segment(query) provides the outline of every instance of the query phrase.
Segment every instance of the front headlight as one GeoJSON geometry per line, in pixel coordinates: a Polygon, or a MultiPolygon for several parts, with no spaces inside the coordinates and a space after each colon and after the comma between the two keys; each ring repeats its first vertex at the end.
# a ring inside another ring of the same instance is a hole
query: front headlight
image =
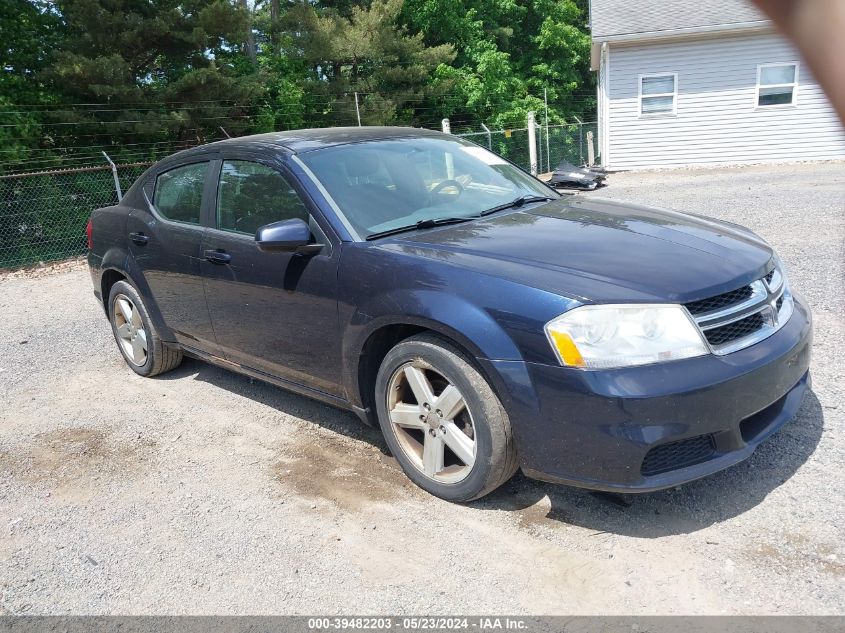
{"type": "Polygon", "coordinates": [[[554,319],[545,325],[545,332],[561,365],[591,369],[601,369],[634,366],[706,355],[709,351],[698,329],[682,306],[662,304],[633,304],[629,305],[589,305],[576,308],[554,319]]]}

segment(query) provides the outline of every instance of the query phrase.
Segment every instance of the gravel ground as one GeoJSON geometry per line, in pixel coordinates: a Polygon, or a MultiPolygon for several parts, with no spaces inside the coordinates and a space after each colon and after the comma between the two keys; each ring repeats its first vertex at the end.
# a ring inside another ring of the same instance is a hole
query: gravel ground
{"type": "Polygon", "coordinates": [[[691,614],[845,614],[844,421],[842,351],[845,347],[843,248],[845,200],[845,164],[613,174],[608,188],[592,194],[684,209],[749,225],[782,253],[794,285],[810,300],[816,320],[814,386],[797,417],[742,465],[678,489],[636,497],[612,497],[530,481],[519,475],[489,498],[468,506],[453,505],[423,494],[406,480],[377,435],[346,413],[190,359],[177,370],[156,380],[139,378],[123,365],[81,263],[67,264],[49,272],[6,274],[0,283],[0,613],[214,614],[342,612],[346,613],[691,614]]]}

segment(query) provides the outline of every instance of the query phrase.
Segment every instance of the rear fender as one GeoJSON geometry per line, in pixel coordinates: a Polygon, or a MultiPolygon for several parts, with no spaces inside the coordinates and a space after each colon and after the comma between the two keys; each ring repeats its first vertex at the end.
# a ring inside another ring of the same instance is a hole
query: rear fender
{"type": "MultiPolygon", "coordinates": [[[[129,251],[119,245],[108,249],[103,258],[103,270],[114,270],[125,276],[140,294],[154,327],[162,340],[169,342],[176,342],[175,337],[165,323],[157,304],[152,294],[141,269],[129,251]]],[[[104,307],[108,302],[108,297],[103,297],[104,307]]]]}

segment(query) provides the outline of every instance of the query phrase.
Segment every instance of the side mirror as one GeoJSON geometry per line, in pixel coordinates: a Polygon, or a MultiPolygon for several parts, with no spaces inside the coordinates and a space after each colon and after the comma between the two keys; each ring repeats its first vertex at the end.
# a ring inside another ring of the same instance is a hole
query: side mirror
{"type": "Polygon", "coordinates": [[[267,252],[291,252],[305,254],[313,254],[320,251],[324,245],[312,243],[312,236],[311,231],[307,223],[301,219],[295,218],[264,225],[258,229],[255,236],[255,240],[260,250],[267,252]]]}

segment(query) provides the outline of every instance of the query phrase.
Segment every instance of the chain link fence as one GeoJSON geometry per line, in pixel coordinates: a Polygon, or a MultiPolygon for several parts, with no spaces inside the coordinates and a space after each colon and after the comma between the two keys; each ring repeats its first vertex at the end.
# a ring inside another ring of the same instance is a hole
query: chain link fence
{"type": "MultiPolygon", "coordinates": [[[[539,173],[551,172],[563,159],[578,166],[588,163],[590,137],[595,151],[597,140],[597,124],[592,122],[561,125],[536,125],[537,165],[539,173]]],[[[531,171],[528,127],[503,130],[461,133],[457,134],[487,148],[514,163],[526,171],[531,171]]],[[[594,150],[595,163],[600,157],[594,150]]]]}
{"type": "Polygon", "coordinates": [[[469,140],[475,143],[486,147],[495,153],[511,161],[526,171],[530,171],[529,142],[528,128],[516,128],[503,130],[462,133],[456,135],[469,140]]]}
{"type": "MultiPolygon", "coordinates": [[[[110,165],[23,173],[0,176],[0,269],[17,267],[82,255],[86,252],[85,226],[92,210],[117,203],[117,194],[113,174],[110,165]]],[[[150,163],[135,163],[116,166],[122,191],[126,191],[150,163]]]]}
{"type": "Polygon", "coordinates": [[[591,138],[594,151],[594,162],[599,164],[600,158],[597,152],[598,130],[597,122],[562,125],[538,126],[538,169],[540,173],[551,172],[563,160],[576,165],[584,165],[588,163],[589,149],[591,138]]]}

